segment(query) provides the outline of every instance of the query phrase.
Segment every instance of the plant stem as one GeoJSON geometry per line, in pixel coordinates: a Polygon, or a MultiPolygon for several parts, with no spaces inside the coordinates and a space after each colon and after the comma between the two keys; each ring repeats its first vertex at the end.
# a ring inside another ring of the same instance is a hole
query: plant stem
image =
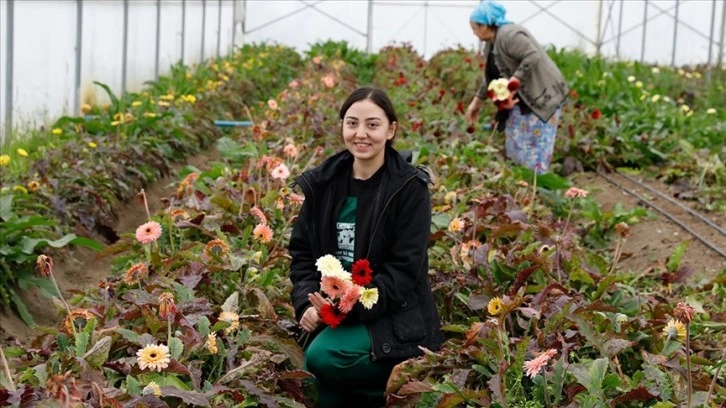
{"type": "Polygon", "coordinates": [[[609,274],[613,273],[616,268],[616,266],[622,253],[623,244],[624,240],[622,237],[618,237],[616,244],[615,252],[614,256],[613,261],[609,269],[608,274],[609,274]]]}
{"type": "Polygon", "coordinates": [[[168,317],[167,318],[167,333],[168,337],[167,341],[167,345],[170,344],[171,336],[171,316],[170,316],[168,317]]]}
{"type": "Polygon", "coordinates": [[[140,192],[141,196],[142,194],[143,201],[147,215],[148,221],[151,221],[150,213],[146,196],[144,189],[141,189],[140,192]]]}
{"type": "Polygon", "coordinates": [[[690,322],[686,322],[686,340],[685,344],[686,348],[687,375],[688,387],[687,404],[686,408],[691,408],[692,392],[692,383],[691,362],[690,353],[691,355],[690,344],[690,322]]]}
{"type": "Polygon", "coordinates": [[[2,361],[3,366],[6,378],[8,379],[10,387],[10,391],[15,391],[16,389],[15,385],[10,372],[8,363],[4,354],[4,352],[2,347],[0,344],[0,357],[2,361]]]}
{"type": "Polygon", "coordinates": [[[551,406],[549,399],[549,396],[547,390],[547,384],[546,375],[546,371],[542,373],[543,381],[543,393],[545,401],[546,407],[550,408],[549,407],[551,406]]]}
{"type": "Polygon", "coordinates": [[[51,273],[50,276],[56,290],[58,294],[60,299],[64,305],[66,309],[67,314],[70,321],[70,325],[75,339],[76,334],[75,323],[73,320],[70,308],[68,304],[64,298],[60,288],[59,287],[53,273],[51,273]]]}
{"type": "MultiPolygon", "coordinates": [[[[723,366],[724,365],[720,365],[716,370],[714,373],[714,375],[711,383],[709,389],[706,399],[705,406],[710,406],[709,401],[710,403],[711,396],[713,393],[717,380],[718,380],[720,371],[723,366]]],[[[721,361],[726,355],[726,350],[722,355],[721,361]]]]}

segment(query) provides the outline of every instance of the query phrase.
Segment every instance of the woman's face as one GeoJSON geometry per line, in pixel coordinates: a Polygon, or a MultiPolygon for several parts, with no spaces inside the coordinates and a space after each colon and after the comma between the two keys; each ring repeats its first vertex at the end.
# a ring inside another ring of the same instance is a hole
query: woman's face
{"type": "Polygon", "coordinates": [[[484,41],[491,42],[494,38],[495,34],[495,30],[494,30],[489,26],[484,24],[480,24],[470,21],[470,25],[474,34],[480,41],[484,41]]]}
{"type": "Polygon", "coordinates": [[[342,132],[346,146],[357,161],[375,166],[382,165],[385,155],[386,142],[394,137],[397,123],[389,123],[385,112],[371,100],[365,99],[352,104],[345,114],[342,123],[342,132]]]}

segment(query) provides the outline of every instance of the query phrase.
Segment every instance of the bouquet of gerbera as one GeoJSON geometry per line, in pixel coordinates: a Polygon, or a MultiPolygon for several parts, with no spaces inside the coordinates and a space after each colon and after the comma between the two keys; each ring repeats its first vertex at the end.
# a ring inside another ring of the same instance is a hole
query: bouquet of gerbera
{"type": "Polygon", "coordinates": [[[332,301],[321,308],[321,319],[332,328],[336,328],[359,301],[365,309],[370,309],[378,302],[378,289],[364,287],[371,283],[373,278],[373,272],[367,259],[361,259],[352,264],[351,273],[346,271],[338,259],[331,255],[326,255],[319,258],[316,262],[316,267],[321,273],[321,291],[332,301]]]}
{"type": "Polygon", "coordinates": [[[512,92],[517,91],[520,85],[520,81],[515,78],[511,80],[504,78],[500,78],[491,81],[487,88],[487,95],[495,104],[500,109],[502,109],[502,105],[512,97],[512,92]]]}

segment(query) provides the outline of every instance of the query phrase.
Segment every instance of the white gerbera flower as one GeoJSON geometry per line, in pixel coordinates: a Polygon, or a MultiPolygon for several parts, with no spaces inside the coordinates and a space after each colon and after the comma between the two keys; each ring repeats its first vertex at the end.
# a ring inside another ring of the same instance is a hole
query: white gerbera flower
{"type": "Polygon", "coordinates": [[[319,258],[316,262],[316,266],[323,276],[337,277],[346,281],[351,281],[351,275],[347,272],[346,272],[341,263],[338,259],[331,255],[326,255],[319,258]]]}
{"type": "Polygon", "coordinates": [[[379,293],[377,288],[368,288],[363,290],[359,300],[362,305],[367,309],[371,309],[377,302],[379,298],[379,293]]]}

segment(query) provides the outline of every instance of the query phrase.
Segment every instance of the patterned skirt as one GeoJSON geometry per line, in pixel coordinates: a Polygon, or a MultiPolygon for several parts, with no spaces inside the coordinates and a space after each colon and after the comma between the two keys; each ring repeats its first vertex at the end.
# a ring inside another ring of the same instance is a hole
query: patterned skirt
{"type": "Polygon", "coordinates": [[[533,113],[522,115],[519,105],[515,105],[508,117],[505,130],[506,142],[506,152],[508,157],[518,164],[533,170],[540,174],[547,173],[551,161],[558,125],[561,115],[561,106],[547,122],[543,122],[538,116],[533,113]]]}

